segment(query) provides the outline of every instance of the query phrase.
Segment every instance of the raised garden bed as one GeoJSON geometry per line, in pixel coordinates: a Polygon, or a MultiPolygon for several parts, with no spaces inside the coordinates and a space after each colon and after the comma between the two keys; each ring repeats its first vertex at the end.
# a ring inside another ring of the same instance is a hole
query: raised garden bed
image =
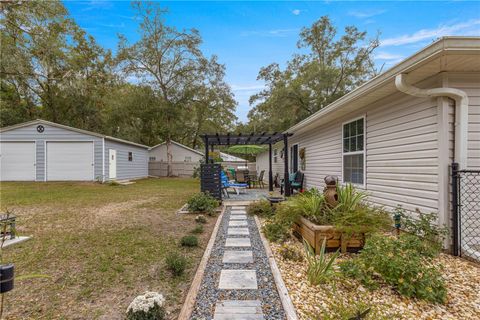
{"type": "Polygon", "coordinates": [[[340,248],[342,252],[357,252],[362,248],[363,248],[365,237],[363,233],[359,234],[346,234],[339,231],[333,225],[319,225],[315,224],[303,217],[300,217],[293,225],[294,234],[301,239],[303,237],[314,249],[316,254],[318,254],[322,245],[323,239],[326,238],[326,251],[329,252],[335,251],[340,248]]]}

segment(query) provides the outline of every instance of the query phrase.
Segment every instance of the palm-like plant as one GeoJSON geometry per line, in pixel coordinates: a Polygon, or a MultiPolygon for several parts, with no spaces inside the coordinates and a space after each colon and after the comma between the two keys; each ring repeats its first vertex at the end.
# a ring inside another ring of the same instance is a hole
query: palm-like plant
{"type": "Polygon", "coordinates": [[[325,253],[326,242],[326,238],[324,238],[319,255],[317,257],[313,249],[304,238],[303,241],[304,247],[306,254],[308,266],[307,271],[307,278],[311,285],[317,285],[324,282],[328,279],[333,275],[333,264],[339,253],[338,249],[328,260],[328,258],[325,253]]]}
{"type": "Polygon", "coordinates": [[[335,211],[346,212],[352,212],[364,201],[367,196],[366,192],[361,192],[357,190],[353,185],[349,183],[344,186],[337,186],[338,204],[334,209],[335,211]]]}
{"type": "Polygon", "coordinates": [[[292,198],[291,205],[292,210],[294,210],[300,215],[308,219],[313,222],[321,224],[328,223],[328,219],[326,210],[324,210],[325,206],[324,207],[325,202],[324,195],[316,191],[309,191],[292,198]]]}

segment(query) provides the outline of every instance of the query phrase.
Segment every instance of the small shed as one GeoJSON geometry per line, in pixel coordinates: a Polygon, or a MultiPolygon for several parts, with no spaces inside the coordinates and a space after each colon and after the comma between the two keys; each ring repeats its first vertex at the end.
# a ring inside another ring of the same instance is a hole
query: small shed
{"type": "MultiPolygon", "coordinates": [[[[171,145],[172,149],[171,152],[173,157],[172,162],[193,162],[198,163],[205,155],[201,152],[174,141],[171,141],[171,145]]],[[[154,162],[154,161],[167,162],[167,148],[166,141],[150,148],[149,151],[149,161],[154,162]]]]}
{"type": "Polygon", "coordinates": [[[135,179],[148,176],[148,146],[60,124],[39,119],[0,129],[0,181],[103,181],[112,180],[135,179]]]}

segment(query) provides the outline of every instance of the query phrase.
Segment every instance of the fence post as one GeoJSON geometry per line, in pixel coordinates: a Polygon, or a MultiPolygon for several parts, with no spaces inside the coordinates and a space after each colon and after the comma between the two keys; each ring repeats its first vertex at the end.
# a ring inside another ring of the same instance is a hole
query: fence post
{"type": "Polygon", "coordinates": [[[451,168],[451,176],[452,198],[452,217],[453,253],[454,257],[459,255],[459,195],[459,178],[458,170],[459,166],[458,163],[452,163],[451,168]]]}

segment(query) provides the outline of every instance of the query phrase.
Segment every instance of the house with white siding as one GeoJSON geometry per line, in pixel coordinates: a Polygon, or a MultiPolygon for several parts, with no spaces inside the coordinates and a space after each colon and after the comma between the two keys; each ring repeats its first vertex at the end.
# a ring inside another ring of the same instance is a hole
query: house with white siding
{"type": "MultiPolygon", "coordinates": [[[[282,158],[284,152],[289,151],[289,172],[300,170],[305,173],[305,188],[324,188],[324,177],[328,175],[337,176],[340,183],[352,183],[369,194],[369,200],[390,210],[399,205],[413,213],[417,208],[422,212],[438,212],[438,223],[448,225],[451,219],[449,167],[454,162],[458,163],[461,169],[480,169],[480,37],[444,37],[384,72],[287,130],[292,135],[288,140],[288,150],[283,150],[283,142],[273,146],[273,176],[278,172],[282,178],[284,169],[282,158]]],[[[268,151],[257,156],[257,170],[268,170],[268,151]]]]}
{"type": "Polygon", "coordinates": [[[148,177],[148,146],[60,124],[39,119],[32,121],[18,124],[0,129],[0,181],[100,181],[134,179],[148,177]]]}

